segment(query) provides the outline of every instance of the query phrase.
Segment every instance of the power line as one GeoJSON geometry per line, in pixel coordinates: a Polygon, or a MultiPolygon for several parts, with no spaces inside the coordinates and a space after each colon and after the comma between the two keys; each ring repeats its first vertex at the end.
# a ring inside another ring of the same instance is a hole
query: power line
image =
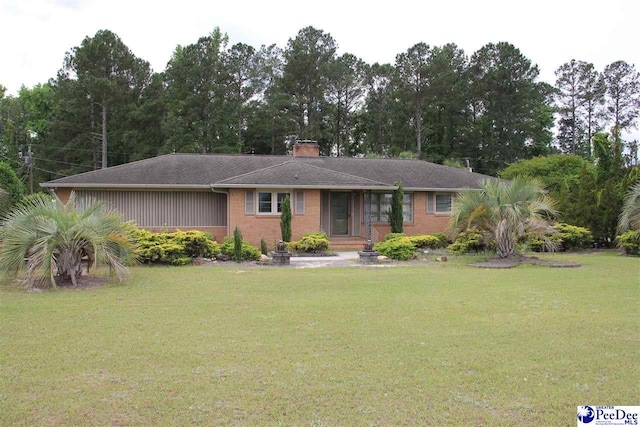
{"type": "Polygon", "coordinates": [[[68,165],[75,166],[80,166],[85,167],[91,169],[94,167],[82,164],[67,162],[59,160],[51,159],[45,159],[41,158],[33,157],[33,159],[48,162],[54,162],[68,165]]]}
{"type": "Polygon", "coordinates": [[[44,172],[56,175],[63,177],[69,176],[67,175],[56,172],[43,169],[33,166],[32,165],[33,169],[35,169],[44,172]]]}

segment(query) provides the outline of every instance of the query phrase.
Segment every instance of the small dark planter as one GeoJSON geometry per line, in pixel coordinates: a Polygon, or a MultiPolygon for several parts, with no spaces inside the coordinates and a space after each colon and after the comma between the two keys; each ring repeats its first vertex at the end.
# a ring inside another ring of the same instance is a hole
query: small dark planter
{"type": "Polygon", "coordinates": [[[373,250],[373,243],[369,239],[364,246],[364,251],[358,252],[360,259],[361,264],[377,264],[378,260],[379,252],[373,250]]]}
{"type": "Polygon", "coordinates": [[[271,256],[273,265],[290,265],[291,253],[286,250],[286,245],[281,239],[276,245],[276,251],[271,252],[271,256]]]}
{"type": "Polygon", "coordinates": [[[362,252],[358,252],[360,258],[360,262],[363,264],[376,264],[378,263],[378,259],[379,253],[376,251],[360,251],[362,252]]]}

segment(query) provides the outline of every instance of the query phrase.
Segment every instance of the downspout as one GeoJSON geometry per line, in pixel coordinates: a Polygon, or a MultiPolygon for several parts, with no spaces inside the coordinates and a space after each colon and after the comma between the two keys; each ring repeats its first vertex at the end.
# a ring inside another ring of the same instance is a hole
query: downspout
{"type": "Polygon", "coordinates": [[[227,214],[226,221],[226,236],[230,236],[230,207],[229,194],[228,190],[220,190],[215,188],[211,184],[211,189],[213,193],[220,194],[224,194],[226,197],[226,216],[227,214]]]}

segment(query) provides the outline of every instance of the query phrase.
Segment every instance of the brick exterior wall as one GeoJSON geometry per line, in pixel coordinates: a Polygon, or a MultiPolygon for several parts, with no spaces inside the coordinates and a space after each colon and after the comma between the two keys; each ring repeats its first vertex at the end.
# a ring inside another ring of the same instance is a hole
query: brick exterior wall
{"type": "MultiPolygon", "coordinates": [[[[243,234],[243,239],[259,248],[261,239],[264,238],[270,250],[274,248],[277,241],[281,240],[280,215],[245,214],[245,191],[250,190],[257,194],[257,190],[251,189],[229,189],[229,196],[229,231],[231,235],[236,225],[243,234]]],[[[320,190],[305,190],[305,210],[303,215],[295,215],[295,204],[292,199],[292,240],[299,240],[304,233],[320,231],[320,190]]]]}
{"type": "MultiPolygon", "coordinates": [[[[450,216],[449,214],[435,214],[426,212],[426,192],[413,192],[413,222],[409,223],[405,222],[403,226],[404,233],[408,235],[421,234],[429,234],[437,232],[446,232],[450,216]]],[[[371,224],[379,234],[380,240],[387,234],[391,232],[391,227],[389,223],[377,223],[375,222],[371,224]]],[[[362,234],[363,238],[366,234],[366,226],[363,225],[362,234]]]]}

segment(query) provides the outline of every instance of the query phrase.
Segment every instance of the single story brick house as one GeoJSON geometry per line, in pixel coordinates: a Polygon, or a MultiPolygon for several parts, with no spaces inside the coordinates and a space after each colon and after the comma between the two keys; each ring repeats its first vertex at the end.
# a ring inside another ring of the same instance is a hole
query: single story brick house
{"type": "Polygon", "coordinates": [[[156,231],[166,229],[197,229],[209,232],[219,241],[232,234],[237,225],[245,239],[257,246],[263,237],[271,248],[280,238],[280,219],[281,203],[286,194],[290,194],[292,209],[292,239],[297,240],[306,232],[326,232],[335,248],[360,248],[367,239],[378,240],[390,231],[389,217],[391,194],[399,181],[404,186],[404,229],[407,234],[442,232],[446,229],[453,197],[461,189],[478,188],[481,181],[487,176],[419,160],[376,158],[320,157],[317,143],[299,142],[294,147],[293,156],[171,154],[71,176],[40,184],[53,191],[63,200],[67,200],[73,190],[80,206],[96,200],[105,202],[121,212],[127,220],[134,220],[141,227],[156,231]]]}

